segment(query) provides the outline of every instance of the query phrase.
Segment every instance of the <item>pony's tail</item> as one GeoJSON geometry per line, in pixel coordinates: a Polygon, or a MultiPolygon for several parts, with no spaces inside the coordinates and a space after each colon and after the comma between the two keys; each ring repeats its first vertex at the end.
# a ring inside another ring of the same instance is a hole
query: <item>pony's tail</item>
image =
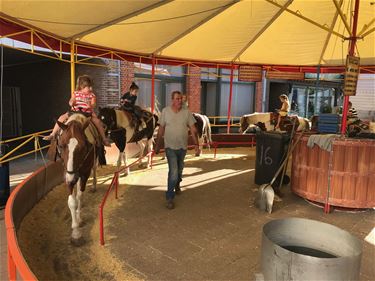
{"type": "Polygon", "coordinates": [[[212,144],[212,139],[211,135],[212,135],[211,127],[209,118],[206,116],[205,115],[207,122],[207,135],[209,144],[212,144]]]}
{"type": "Polygon", "coordinates": [[[97,149],[98,158],[99,162],[99,165],[104,166],[102,165],[107,165],[105,155],[105,150],[103,145],[100,145],[97,149]]]}

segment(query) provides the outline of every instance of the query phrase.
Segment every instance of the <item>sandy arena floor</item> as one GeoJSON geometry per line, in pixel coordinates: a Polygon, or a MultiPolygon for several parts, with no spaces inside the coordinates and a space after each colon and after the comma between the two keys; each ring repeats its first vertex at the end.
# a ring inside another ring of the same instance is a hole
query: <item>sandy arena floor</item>
{"type": "Polygon", "coordinates": [[[361,272],[361,280],[375,280],[375,229],[375,212],[347,213],[336,211],[326,216],[321,209],[290,193],[288,187],[284,187],[285,196],[283,201],[274,203],[274,212],[270,215],[261,212],[252,205],[258,185],[254,185],[255,148],[220,148],[218,158],[214,160],[211,153],[199,158],[187,155],[182,186],[183,193],[176,198],[176,208],[172,210],[165,209],[165,195],[167,172],[166,161],[158,159],[152,170],[136,170],[129,176],[120,178],[119,200],[114,200],[114,193],[109,196],[105,210],[105,232],[106,246],[99,246],[98,206],[110,182],[114,167],[108,166],[99,169],[98,191],[95,193],[85,192],[82,212],[84,221],[83,232],[86,242],[82,247],[75,247],[70,244],[70,231],[71,217],[67,205],[67,191],[63,184],[58,186],[43,199],[29,214],[23,222],[19,234],[21,248],[31,268],[40,280],[254,280],[254,274],[260,271],[260,251],[262,226],[271,219],[294,217],[310,218],[335,225],[352,233],[364,242],[361,272]]]}

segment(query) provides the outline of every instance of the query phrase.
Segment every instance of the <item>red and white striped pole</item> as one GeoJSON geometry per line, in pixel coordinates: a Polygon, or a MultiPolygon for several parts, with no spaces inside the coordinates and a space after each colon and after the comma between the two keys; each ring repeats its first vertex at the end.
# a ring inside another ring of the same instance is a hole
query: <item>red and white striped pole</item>
{"type": "MultiPolygon", "coordinates": [[[[354,11],[353,20],[352,34],[350,38],[349,48],[348,53],[349,56],[353,56],[354,54],[357,38],[357,25],[358,21],[359,5],[360,0],[356,0],[355,3],[355,7],[354,11]]],[[[344,95],[344,100],[342,116],[341,134],[345,134],[346,131],[348,107],[349,101],[349,96],[344,95]]]]}

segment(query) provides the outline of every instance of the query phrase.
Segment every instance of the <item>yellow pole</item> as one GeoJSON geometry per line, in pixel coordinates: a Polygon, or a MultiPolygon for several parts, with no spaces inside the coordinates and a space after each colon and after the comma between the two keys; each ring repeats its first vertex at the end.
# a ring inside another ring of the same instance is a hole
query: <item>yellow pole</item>
{"type": "Polygon", "coordinates": [[[72,95],[75,89],[75,44],[73,39],[71,42],[70,65],[71,67],[71,95],[72,95]]]}

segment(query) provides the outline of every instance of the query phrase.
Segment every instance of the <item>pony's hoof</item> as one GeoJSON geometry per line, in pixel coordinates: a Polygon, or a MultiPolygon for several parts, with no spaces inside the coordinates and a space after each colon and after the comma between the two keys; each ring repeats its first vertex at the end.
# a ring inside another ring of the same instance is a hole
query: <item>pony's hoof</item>
{"type": "Polygon", "coordinates": [[[92,188],[88,190],[90,191],[89,192],[91,193],[95,193],[96,192],[96,188],[92,188]]]}
{"type": "Polygon", "coordinates": [[[200,153],[195,153],[195,156],[198,157],[200,156],[200,153]]]}
{"type": "Polygon", "coordinates": [[[85,241],[83,237],[80,237],[76,239],[72,237],[71,238],[71,244],[76,247],[79,247],[83,245],[84,243],[85,245],[85,241]]]}

